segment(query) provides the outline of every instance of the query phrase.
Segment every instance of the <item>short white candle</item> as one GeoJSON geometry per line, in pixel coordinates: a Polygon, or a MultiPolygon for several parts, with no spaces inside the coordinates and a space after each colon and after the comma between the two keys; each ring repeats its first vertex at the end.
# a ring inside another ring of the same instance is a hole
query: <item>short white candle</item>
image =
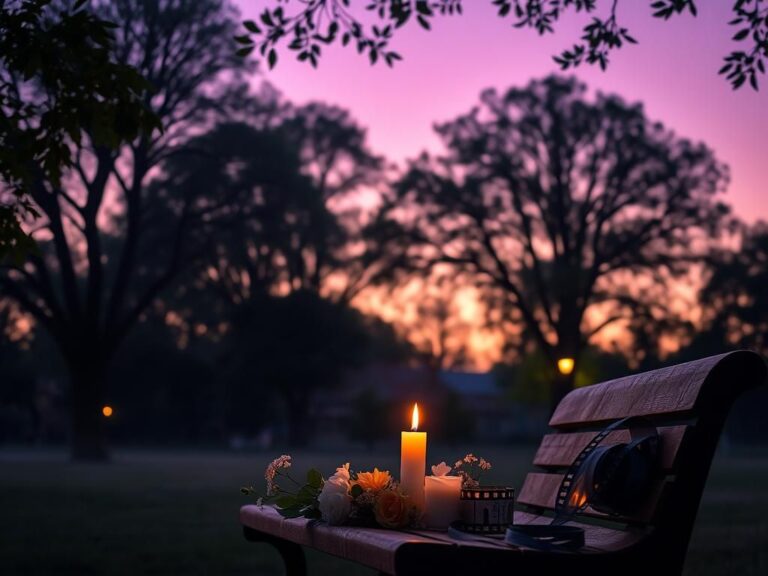
{"type": "Polygon", "coordinates": [[[425,521],[428,527],[434,529],[447,529],[452,522],[460,518],[460,494],[462,483],[462,478],[458,476],[425,476],[425,521]]]}

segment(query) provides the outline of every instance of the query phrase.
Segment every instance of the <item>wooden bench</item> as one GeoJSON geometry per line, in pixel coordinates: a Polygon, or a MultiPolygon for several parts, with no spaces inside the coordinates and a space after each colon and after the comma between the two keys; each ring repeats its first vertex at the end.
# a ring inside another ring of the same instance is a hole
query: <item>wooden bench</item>
{"type": "MultiPolygon", "coordinates": [[[[239,515],[247,540],[274,544],[283,557],[289,576],[306,573],[302,546],[312,547],[392,575],[482,573],[493,574],[569,574],[680,574],[708,472],[725,419],[734,400],[744,391],[765,383],[767,367],[761,357],[751,352],[740,351],[690,362],[574,390],[563,399],[548,422],[555,432],[544,436],[533,463],[539,470],[529,473],[518,495],[515,524],[548,523],[562,473],[593,435],[606,424],[627,416],[646,415],[658,428],[662,438],[661,458],[664,474],[637,515],[616,518],[588,509],[577,519],[586,531],[586,547],[576,552],[543,552],[513,547],[490,540],[482,542],[452,540],[446,533],[423,531],[392,531],[331,526],[302,519],[282,519],[271,507],[243,506],[239,515]]],[[[614,441],[627,440],[628,432],[621,430],[613,433],[614,441]]]]}

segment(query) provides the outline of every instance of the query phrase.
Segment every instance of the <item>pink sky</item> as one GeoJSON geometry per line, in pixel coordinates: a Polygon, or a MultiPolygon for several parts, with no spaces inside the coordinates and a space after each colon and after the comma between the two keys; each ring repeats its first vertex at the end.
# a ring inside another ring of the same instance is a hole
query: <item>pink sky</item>
{"type": "MultiPolygon", "coordinates": [[[[517,86],[559,70],[550,57],[578,40],[584,18],[562,20],[554,35],[539,37],[534,31],[513,29],[510,20],[497,19],[489,0],[464,0],[464,17],[437,18],[430,33],[411,26],[397,36],[391,46],[405,57],[392,69],[382,65],[372,66],[353,50],[336,47],[327,50],[317,70],[297,62],[285,49],[275,70],[264,70],[262,75],[295,102],[321,100],[348,108],[368,132],[372,148],[399,163],[425,149],[437,150],[439,144],[432,130],[433,122],[451,119],[473,106],[483,88],[517,86]]],[[[629,101],[643,101],[649,118],[661,121],[680,135],[708,143],[731,168],[732,181],[727,198],[738,214],[750,221],[768,217],[768,189],[764,177],[768,160],[768,77],[761,77],[762,92],[745,89],[735,92],[717,73],[724,55],[731,51],[730,0],[700,1],[698,18],[687,15],[665,22],[651,18],[648,1],[619,2],[619,19],[641,43],[616,52],[606,73],[594,67],[581,67],[574,72],[592,89],[619,94],[629,101]]],[[[244,18],[254,18],[265,5],[275,5],[274,0],[240,0],[244,18]]]]}

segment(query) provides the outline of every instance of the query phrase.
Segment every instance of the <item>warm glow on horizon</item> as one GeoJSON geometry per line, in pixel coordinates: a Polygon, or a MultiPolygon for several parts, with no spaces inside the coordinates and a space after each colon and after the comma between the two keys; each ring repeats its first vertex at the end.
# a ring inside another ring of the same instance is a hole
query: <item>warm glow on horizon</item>
{"type": "MultiPolygon", "coordinates": [[[[583,15],[572,14],[559,22],[556,34],[533,38],[529,32],[512,30],[490,3],[465,3],[466,13],[460,18],[437,19],[430,33],[413,26],[398,34],[397,47],[405,59],[394,67],[374,66],[354,52],[335,45],[324,52],[322,66],[314,70],[287,54],[273,70],[264,70],[254,83],[268,80],[289,99],[299,102],[320,101],[344,107],[365,129],[370,147],[402,169],[423,150],[439,154],[444,148],[434,129],[435,122],[449,121],[473,108],[485,88],[525,87],[531,79],[562,72],[552,58],[582,34],[583,15]],[[488,57],[502,52],[510,58],[488,57]]],[[[672,19],[661,26],[644,2],[622,4],[622,14],[641,43],[616,53],[607,71],[586,65],[567,72],[587,83],[589,95],[616,94],[629,103],[641,104],[650,120],[661,122],[680,136],[709,145],[730,168],[730,186],[724,201],[733,207],[735,214],[749,221],[768,217],[768,195],[763,194],[763,136],[768,128],[768,116],[764,112],[764,92],[733,91],[716,72],[724,55],[731,51],[730,2],[712,2],[695,18],[672,19]]],[[[408,281],[405,286],[369,289],[355,299],[355,307],[393,324],[397,332],[422,353],[441,358],[446,368],[485,371],[498,362],[513,362],[520,357],[510,342],[523,327],[496,320],[492,326],[486,321],[491,312],[473,286],[455,289],[448,298],[426,282],[408,281]],[[436,313],[422,310],[425,297],[444,298],[451,312],[442,324],[436,313]]],[[[704,277],[693,265],[689,279],[670,279],[660,292],[660,302],[698,329],[704,322],[696,297],[704,277]]],[[[589,344],[607,352],[622,354],[635,364],[648,351],[638,350],[630,328],[631,311],[624,311],[627,317],[607,325],[589,338],[589,344]]],[[[589,307],[581,328],[586,335],[617,312],[607,305],[597,302],[589,307]]],[[[662,357],[686,345],[688,336],[678,330],[659,338],[662,357]]],[[[259,18],[259,9],[255,4],[238,0],[244,18],[259,18]]],[[[637,292],[655,288],[641,278],[631,278],[628,285],[637,292]]]]}
{"type": "Polygon", "coordinates": [[[411,423],[411,431],[418,431],[419,421],[419,413],[418,404],[414,403],[412,414],[411,423]]]}
{"type": "Polygon", "coordinates": [[[108,418],[112,416],[113,414],[113,408],[109,405],[105,405],[102,409],[102,413],[104,417],[108,418]]]}

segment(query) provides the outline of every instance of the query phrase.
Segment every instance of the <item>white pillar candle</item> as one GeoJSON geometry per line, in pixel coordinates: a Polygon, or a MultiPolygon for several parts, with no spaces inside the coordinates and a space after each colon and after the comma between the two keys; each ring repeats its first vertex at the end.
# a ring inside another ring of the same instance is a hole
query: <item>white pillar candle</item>
{"type": "Polygon", "coordinates": [[[401,454],[400,487],[411,499],[415,506],[420,510],[424,511],[424,483],[426,463],[426,450],[427,436],[426,432],[418,432],[418,406],[414,405],[412,424],[412,431],[403,431],[401,435],[401,454]]]}
{"type": "Polygon", "coordinates": [[[458,476],[426,476],[425,481],[425,521],[428,528],[446,530],[451,522],[458,520],[460,516],[460,494],[462,483],[462,478],[458,476]]]}

